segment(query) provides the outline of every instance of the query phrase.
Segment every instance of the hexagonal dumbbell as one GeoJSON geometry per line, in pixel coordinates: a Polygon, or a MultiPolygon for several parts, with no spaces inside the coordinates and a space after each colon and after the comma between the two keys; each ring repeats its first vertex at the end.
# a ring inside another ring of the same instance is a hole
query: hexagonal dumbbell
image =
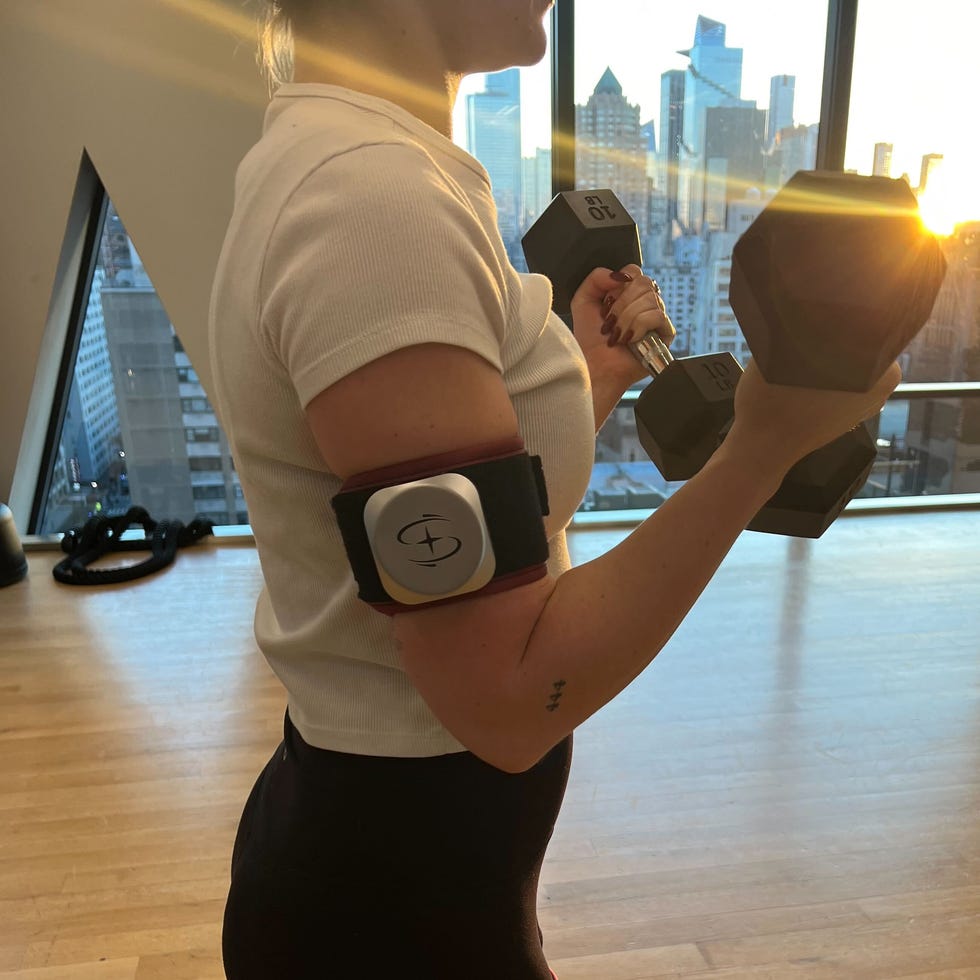
{"type": "Polygon", "coordinates": [[[735,388],[743,372],[741,366],[731,353],[723,352],[675,359],[658,335],[652,332],[631,345],[635,353],[654,377],[634,403],[634,414],[639,441],[664,478],[670,481],[688,480],[699,471],[719,446],[733,419],[735,388]]]}
{"type": "Polygon", "coordinates": [[[779,191],[740,238],[733,249],[729,301],[759,369],[769,383],[848,391],[869,391],[927,321],[947,269],[939,241],[922,224],[915,195],[905,180],[825,171],[799,171],[779,191]]]}
{"type": "MultiPolygon", "coordinates": [[[[946,269],[938,242],[921,226],[914,197],[904,182],[826,172],[801,172],[789,181],[735,245],[730,302],[763,374],[770,382],[847,390],[868,390],[927,320],[946,269]]],[[[660,384],[648,386],[635,406],[641,443],[667,479],[688,479],[715,450],[731,421],[733,394],[741,369],[730,355],[702,355],[702,359],[730,358],[698,366],[699,357],[674,361],[653,334],[633,347],[660,384]],[[721,365],[719,397],[710,410],[706,374],[721,365]],[[699,368],[681,379],[673,363],[699,368]]],[[[635,226],[610,190],[561,194],[524,239],[529,268],[549,276],[555,286],[556,311],[564,313],[577,286],[596,265],[618,268],[630,262],[641,263],[635,226]]],[[[748,525],[751,530],[818,538],[864,485],[876,457],[876,446],[866,427],[860,426],[797,463],[772,499],[748,525]]]]}
{"type": "MultiPolygon", "coordinates": [[[[629,345],[654,378],[635,402],[634,410],[640,442],[667,481],[684,481],[699,471],[719,445],[721,434],[732,418],[735,385],[743,370],[731,353],[724,352],[675,359],[654,332],[629,345]]],[[[546,275],[553,284],[553,307],[558,314],[568,314],[575,290],[596,267],[619,269],[630,263],[643,265],[636,224],[610,189],[564,192],[557,196],[521,240],[529,270],[546,275]]]]}
{"type": "MultiPolygon", "coordinates": [[[[849,391],[868,391],[928,320],[947,267],[939,243],[922,225],[915,196],[905,181],[832,172],[800,171],[788,181],[734,245],[729,301],[761,373],[770,383],[849,391]]],[[[871,435],[863,424],[795,465],[773,498],[748,525],[749,529],[818,538],[865,483],[878,452],[871,435]]]]}
{"type": "Polygon", "coordinates": [[[750,530],[807,538],[819,538],[840,514],[866,483],[877,455],[876,444],[865,424],[862,424],[800,460],[787,474],[776,493],[746,526],[750,530]]]}

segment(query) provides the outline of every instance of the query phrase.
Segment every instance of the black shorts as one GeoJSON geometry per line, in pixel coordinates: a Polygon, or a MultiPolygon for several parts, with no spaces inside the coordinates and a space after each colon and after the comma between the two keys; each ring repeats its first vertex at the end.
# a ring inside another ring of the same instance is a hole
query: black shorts
{"type": "Polygon", "coordinates": [[[550,980],[535,912],[539,873],[565,790],[571,757],[572,736],[557,745],[531,771],[505,774],[466,752],[421,759],[360,756],[313,748],[303,741],[286,714],[284,739],[259,777],[245,805],[234,848],[231,886],[224,917],[223,954],[228,980],[550,980]]]}

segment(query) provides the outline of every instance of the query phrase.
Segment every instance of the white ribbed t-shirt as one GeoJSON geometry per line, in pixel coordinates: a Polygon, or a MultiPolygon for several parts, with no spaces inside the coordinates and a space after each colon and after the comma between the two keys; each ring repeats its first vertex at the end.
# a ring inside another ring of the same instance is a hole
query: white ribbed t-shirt
{"type": "MultiPolygon", "coordinates": [[[[507,260],[486,171],[474,158],[406,111],[386,101],[323,84],[288,84],[280,88],[268,108],[261,137],[236,172],[234,210],[215,275],[209,329],[216,410],[227,434],[242,485],[264,577],[254,619],[257,643],[287,691],[290,717],[303,738],[314,746],[352,753],[388,756],[432,756],[464,749],[436,718],[400,666],[389,618],[359,600],[330,501],[342,483],[324,464],[305,419],[304,408],[317,394],[371,360],[406,346],[436,342],[471,349],[500,370],[529,453],[542,456],[552,514],[546,519],[552,575],[569,567],[564,532],[586,489],[594,453],[594,420],[586,365],[574,336],[550,310],[550,285],[544,277],[518,274],[507,260]]],[[[439,385],[439,377],[412,380],[412,384],[439,385]]]]}

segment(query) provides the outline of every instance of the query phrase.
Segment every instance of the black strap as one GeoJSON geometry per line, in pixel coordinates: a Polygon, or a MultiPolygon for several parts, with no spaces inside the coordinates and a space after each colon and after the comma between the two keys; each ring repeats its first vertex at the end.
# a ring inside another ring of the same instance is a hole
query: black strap
{"type": "MultiPolygon", "coordinates": [[[[550,513],[541,457],[520,453],[509,457],[451,467],[450,471],[464,475],[474,483],[479,494],[496,559],[495,580],[547,562],[549,549],[542,518],[550,513]]],[[[353,573],[359,587],[359,598],[371,604],[387,604],[393,601],[381,582],[363,521],[363,513],[368,500],[382,486],[404,481],[389,482],[339,493],[332,501],[353,573]]]]}
{"type": "Polygon", "coordinates": [[[187,526],[176,520],[154,521],[142,507],[134,507],[121,517],[92,517],[82,526],[70,529],[62,536],[61,549],[69,555],[53,568],[53,577],[65,585],[105,585],[131,581],[151,574],[173,563],[178,548],[190,545],[212,533],[213,522],[197,517],[187,526]],[[103,569],[89,569],[89,565],[108,553],[142,551],[152,552],[146,560],[135,564],[103,569]],[[145,537],[141,539],[122,540],[123,533],[133,525],[142,525],[145,537]]]}

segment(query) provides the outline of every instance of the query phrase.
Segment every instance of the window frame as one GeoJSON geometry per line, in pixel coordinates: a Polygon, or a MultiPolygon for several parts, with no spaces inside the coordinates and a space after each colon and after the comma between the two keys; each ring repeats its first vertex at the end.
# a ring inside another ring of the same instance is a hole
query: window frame
{"type": "Polygon", "coordinates": [[[65,324],[54,388],[54,396],[48,403],[48,417],[41,446],[31,502],[28,530],[32,536],[40,524],[51,486],[56,458],[67,413],[89,299],[99,258],[99,247],[108,211],[109,197],[87,152],[83,151],[76,188],[75,204],[85,210],[77,222],[70,221],[61,258],[77,249],[79,264],[75,275],[69,314],[65,324]]]}

